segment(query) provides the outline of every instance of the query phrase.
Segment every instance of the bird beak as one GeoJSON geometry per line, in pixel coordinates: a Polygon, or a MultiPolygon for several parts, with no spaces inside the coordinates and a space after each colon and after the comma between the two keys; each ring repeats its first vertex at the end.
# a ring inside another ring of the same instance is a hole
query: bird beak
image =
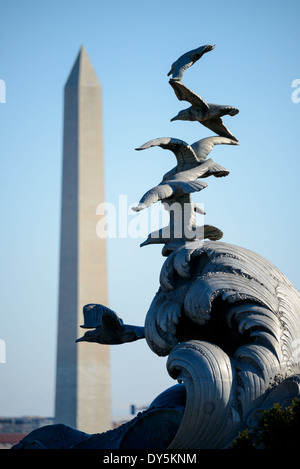
{"type": "Polygon", "coordinates": [[[84,337],[84,336],[75,340],[75,343],[80,342],[85,340],[84,337]]]}
{"type": "Polygon", "coordinates": [[[136,212],[138,212],[146,208],[146,205],[144,204],[138,204],[138,206],[134,207],[132,207],[132,210],[136,212]]]}
{"type": "Polygon", "coordinates": [[[142,243],[141,242],[140,247],[146,246],[147,245],[152,243],[148,240],[150,239],[148,239],[146,240],[142,243]]]}
{"type": "Polygon", "coordinates": [[[179,120],[178,115],[174,117],[170,120],[172,122],[176,120],[179,120]]]}

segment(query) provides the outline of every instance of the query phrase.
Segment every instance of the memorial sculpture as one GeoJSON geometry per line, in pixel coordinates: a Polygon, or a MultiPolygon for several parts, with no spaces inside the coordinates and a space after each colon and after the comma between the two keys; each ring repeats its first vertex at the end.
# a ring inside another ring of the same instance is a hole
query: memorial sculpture
{"type": "Polygon", "coordinates": [[[238,141],[223,124],[222,116],[238,114],[238,110],[230,106],[206,105],[205,101],[181,83],[185,71],[215,46],[207,45],[184,54],[172,66],[170,83],[180,101],[190,95],[198,98],[192,102],[192,110],[180,115],[189,120],[197,120],[215,132],[217,136],[204,138],[191,145],[177,138],[156,138],[137,148],[143,150],[158,146],[173,152],[178,164],[165,175],[160,183],[146,192],[134,210],[143,210],[159,200],[170,213],[170,225],[151,234],[140,246],[162,243],[162,255],[166,257],[160,273],[160,285],[146,315],[144,326],[127,325],[105,305],[85,305],[83,328],[89,329],[78,341],[82,347],[87,340],[104,344],[118,344],[144,339],[155,355],[167,357],[167,371],[178,383],[158,395],[147,409],[122,426],[104,433],[90,435],[59,425],[37,430],[20,442],[17,448],[42,447],[125,449],[228,449],[240,430],[256,425],[263,411],[277,402],[283,406],[290,405],[293,399],[300,396],[300,294],[286,277],[266,259],[246,248],[222,242],[222,230],[213,226],[197,226],[195,213],[204,211],[192,201],[191,193],[203,190],[208,184],[198,178],[226,177],[230,172],[207,157],[216,144],[238,145],[238,141]],[[68,437],[58,443],[60,434],[68,437]]]}

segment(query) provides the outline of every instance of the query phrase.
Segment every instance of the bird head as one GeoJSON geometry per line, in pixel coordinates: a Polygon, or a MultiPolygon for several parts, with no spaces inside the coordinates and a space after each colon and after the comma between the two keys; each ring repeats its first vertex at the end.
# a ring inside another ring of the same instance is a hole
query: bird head
{"type": "Polygon", "coordinates": [[[181,111],[174,117],[170,120],[172,122],[178,120],[189,120],[187,121],[193,120],[195,120],[191,118],[193,117],[191,112],[191,108],[189,108],[181,111]]]}
{"type": "Polygon", "coordinates": [[[95,328],[97,329],[90,330],[86,332],[85,333],[81,338],[76,339],[75,343],[80,342],[97,342],[99,339],[99,329],[102,329],[100,328],[95,328]]]}

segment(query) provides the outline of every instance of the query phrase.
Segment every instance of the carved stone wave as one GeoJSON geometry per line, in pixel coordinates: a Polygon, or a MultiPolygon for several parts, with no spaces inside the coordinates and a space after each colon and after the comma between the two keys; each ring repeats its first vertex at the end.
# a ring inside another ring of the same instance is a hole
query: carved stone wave
{"type": "Polygon", "coordinates": [[[145,324],[145,337],[150,348],[159,356],[168,356],[168,370],[171,376],[184,382],[187,393],[187,402],[182,424],[170,448],[206,448],[223,447],[247,424],[254,424],[267,402],[286,402],[299,395],[300,351],[300,294],[286,277],[271,263],[252,251],[222,242],[196,241],[169,255],[161,270],[160,287],[147,313],[145,324]]]}

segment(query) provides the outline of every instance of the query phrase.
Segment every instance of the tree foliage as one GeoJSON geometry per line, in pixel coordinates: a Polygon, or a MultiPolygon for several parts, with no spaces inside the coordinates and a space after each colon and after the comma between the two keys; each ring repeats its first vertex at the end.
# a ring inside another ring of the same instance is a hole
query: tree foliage
{"type": "Polygon", "coordinates": [[[238,437],[234,441],[232,445],[232,449],[288,449],[297,448],[299,443],[300,421],[300,399],[294,399],[292,405],[283,409],[279,404],[275,404],[271,409],[265,411],[257,427],[251,429],[247,428],[243,431],[239,433],[238,437]]]}

